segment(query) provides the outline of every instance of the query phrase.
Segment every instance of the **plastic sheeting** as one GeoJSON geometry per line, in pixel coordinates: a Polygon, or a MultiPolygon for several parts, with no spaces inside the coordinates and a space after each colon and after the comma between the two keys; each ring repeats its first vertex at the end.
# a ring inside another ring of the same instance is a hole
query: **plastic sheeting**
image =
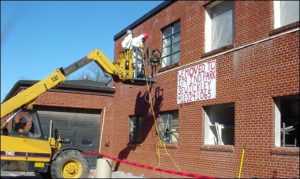
{"type": "Polygon", "coordinates": [[[283,26],[287,25],[294,22],[299,21],[299,1],[280,1],[280,25],[283,26]]]}
{"type": "Polygon", "coordinates": [[[234,2],[232,1],[226,1],[212,7],[210,10],[210,14],[212,23],[212,29],[211,27],[212,33],[212,38],[211,36],[212,44],[211,49],[214,50],[222,47],[228,45],[232,44],[233,40],[233,6],[234,2]]]}

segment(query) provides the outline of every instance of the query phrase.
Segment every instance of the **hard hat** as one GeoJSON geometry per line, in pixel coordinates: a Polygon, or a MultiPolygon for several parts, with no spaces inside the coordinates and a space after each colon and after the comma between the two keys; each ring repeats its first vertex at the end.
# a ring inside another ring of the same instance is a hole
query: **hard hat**
{"type": "Polygon", "coordinates": [[[145,40],[148,38],[148,34],[147,33],[143,33],[143,36],[145,40]]]}

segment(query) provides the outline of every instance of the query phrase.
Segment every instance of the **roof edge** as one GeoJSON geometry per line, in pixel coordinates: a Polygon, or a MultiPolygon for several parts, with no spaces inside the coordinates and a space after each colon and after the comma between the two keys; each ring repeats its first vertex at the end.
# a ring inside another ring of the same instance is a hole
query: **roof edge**
{"type": "Polygon", "coordinates": [[[150,18],[156,14],[170,5],[175,2],[177,1],[175,0],[166,0],[157,6],[147,13],[141,17],[125,28],[118,33],[114,36],[114,41],[115,41],[125,34],[127,30],[132,29],[136,27],[150,18]]]}
{"type": "MultiPolygon", "coordinates": [[[[51,91],[56,90],[67,91],[71,91],[69,90],[76,91],[84,90],[89,91],[105,91],[109,94],[111,94],[115,93],[115,89],[111,87],[105,86],[98,87],[84,86],[79,85],[75,84],[71,84],[69,83],[73,81],[71,80],[66,80],[55,88],[48,90],[51,91]]],[[[40,81],[38,80],[18,80],[13,87],[6,96],[1,103],[2,103],[6,101],[12,97],[15,92],[19,92],[17,90],[21,89],[23,87],[27,88],[33,85],[38,82],[40,81]]]]}

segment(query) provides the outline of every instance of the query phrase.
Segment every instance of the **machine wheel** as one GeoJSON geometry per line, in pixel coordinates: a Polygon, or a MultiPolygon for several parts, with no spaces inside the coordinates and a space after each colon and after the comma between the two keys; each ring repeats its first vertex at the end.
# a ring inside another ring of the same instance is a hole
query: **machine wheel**
{"type": "Polygon", "coordinates": [[[83,157],[79,151],[73,150],[66,150],[61,153],[52,161],[51,168],[51,177],[54,178],[88,178],[90,170],[89,169],[89,165],[87,160],[83,157]]]}

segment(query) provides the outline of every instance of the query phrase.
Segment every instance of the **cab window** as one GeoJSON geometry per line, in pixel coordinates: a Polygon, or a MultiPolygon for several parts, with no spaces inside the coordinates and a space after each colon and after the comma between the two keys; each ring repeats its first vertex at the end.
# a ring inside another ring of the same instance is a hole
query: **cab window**
{"type": "Polygon", "coordinates": [[[25,112],[20,112],[13,118],[12,123],[8,128],[9,135],[11,135],[21,137],[37,138],[41,138],[42,137],[41,132],[38,127],[38,123],[36,115],[33,114],[35,113],[25,112]]]}

